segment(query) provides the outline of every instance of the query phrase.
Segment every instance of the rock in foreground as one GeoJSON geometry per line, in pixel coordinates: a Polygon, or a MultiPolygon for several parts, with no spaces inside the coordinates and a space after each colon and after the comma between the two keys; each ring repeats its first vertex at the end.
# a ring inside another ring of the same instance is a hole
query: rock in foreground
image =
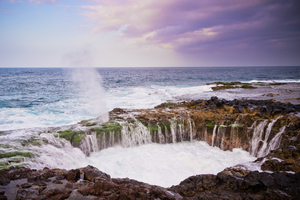
{"type": "Polygon", "coordinates": [[[183,181],[178,185],[167,188],[151,185],[126,178],[112,178],[108,175],[91,166],[74,170],[54,169],[33,170],[28,168],[12,169],[5,169],[0,171],[0,199],[65,199],[131,199],[129,200],[139,199],[143,200],[150,199],[162,199],[166,200],[185,199],[299,199],[300,195],[300,172],[295,174],[283,172],[268,173],[264,172],[262,173],[255,171],[247,171],[240,168],[228,168],[216,175],[199,175],[190,177],[183,181]]]}

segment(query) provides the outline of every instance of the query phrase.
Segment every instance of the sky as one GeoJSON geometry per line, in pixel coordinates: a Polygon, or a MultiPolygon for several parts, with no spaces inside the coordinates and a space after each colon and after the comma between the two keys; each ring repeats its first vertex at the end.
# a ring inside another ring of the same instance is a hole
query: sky
{"type": "Polygon", "coordinates": [[[0,67],[153,67],[180,67],[191,66],[195,67],[210,66],[300,66],[300,0],[153,0],[0,0],[0,67]]]}

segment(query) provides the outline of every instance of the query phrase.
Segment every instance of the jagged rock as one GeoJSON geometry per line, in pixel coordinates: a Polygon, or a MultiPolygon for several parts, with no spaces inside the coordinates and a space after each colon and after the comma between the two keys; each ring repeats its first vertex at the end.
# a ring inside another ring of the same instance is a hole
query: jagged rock
{"type": "Polygon", "coordinates": [[[1,178],[0,181],[0,185],[6,185],[10,183],[10,179],[6,178],[1,178]]]}
{"type": "Polygon", "coordinates": [[[28,182],[46,181],[51,177],[55,176],[56,173],[53,171],[47,168],[43,168],[45,169],[41,171],[42,170],[37,171],[33,171],[29,173],[28,174],[27,176],[28,182]]]}
{"type": "Polygon", "coordinates": [[[76,170],[70,170],[67,174],[66,180],[70,181],[74,181],[75,183],[79,178],[80,180],[80,170],[78,169],[74,169],[76,170]]]}
{"type": "Polygon", "coordinates": [[[122,113],[126,113],[125,112],[123,109],[119,108],[115,108],[110,112],[120,113],[118,114],[122,113]]]}
{"type": "MultiPolygon", "coordinates": [[[[150,142],[156,142],[161,139],[158,135],[159,128],[164,138],[163,143],[172,142],[174,137],[171,133],[171,121],[175,126],[179,124],[185,128],[181,140],[186,141],[191,139],[198,140],[205,140],[208,144],[216,146],[226,150],[231,150],[238,147],[248,151],[252,150],[250,145],[255,129],[261,122],[265,121],[263,137],[271,122],[275,122],[270,128],[268,143],[280,132],[281,128],[285,128],[279,140],[278,146],[267,155],[263,154],[258,161],[263,163],[261,169],[274,172],[272,173],[250,171],[241,166],[234,168],[228,168],[216,175],[200,175],[189,177],[178,185],[167,189],[128,179],[111,179],[110,175],[104,173],[92,166],[72,170],[54,169],[33,170],[26,168],[0,170],[0,183],[4,188],[8,186],[12,180],[26,179],[27,182],[16,188],[16,199],[64,199],[72,196],[91,195],[101,199],[299,199],[300,191],[300,118],[289,114],[300,110],[300,105],[286,104],[274,101],[250,100],[239,100],[227,101],[213,96],[210,100],[199,100],[174,104],[166,104],[154,109],[138,110],[115,109],[109,114],[117,119],[123,119],[132,124],[146,126],[147,131],[152,134],[150,142]],[[135,116],[127,119],[122,118],[125,112],[135,116]],[[86,181],[77,182],[81,173],[86,181]],[[216,133],[220,130],[221,134],[215,134],[213,143],[212,139],[214,129],[216,133]],[[291,171],[296,173],[286,173],[280,171],[291,171]],[[172,121],[175,117],[176,121],[172,121]]],[[[107,134],[105,130],[110,131],[116,125],[112,123],[104,125],[97,134],[107,134]]],[[[5,189],[0,189],[0,199],[6,199],[5,189]]],[[[121,134],[115,134],[115,142],[120,142],[121,134]]],[[[181,138],[176,134],[177,141],[181,138]]],[[[92,133],[92,129],[86,132],[92,133]]],[[[260,149],[263,141],[260,141],[260,149]]]]}
{"type": "Polygon", "coordinates": [[[86,167],[81,169],[81,170],[84,174],[84,178],[87,180],[91,181],[92,182],[96,182],[100,180],[109,180],[111,179],[110,175],[107,174],[98,170],[98,169],[94,167],[89,165],[89,166],[86,167]]]}
{"type": "Polygon", "coordinates": [[[263,172],[261,174],[257,171],[247,173],[247,175],[237,178],[228,171],[224,170],[216,175],[203,175],[193,176],[183,181],[178,186],[172,186],[170,190],[177,192],[184,197],[195,199],[243,199],[247,197],[249,199],[267,199],[265,198],[274,199],[280,199],[284,198],[291,199],[297,199],[300,194],[300,181],[299,183],[300,173],[290,174],[282,172],[278,172],[271,174],[263,172]]]}
{"type": "MultiPolygon", "coordinates": [[[[82,174],[83,171],[95,175],[94,177],[102,176],[102,178],[90,179],[93,181],[86,181],[75,183],[67,180],[67,175],[62,182],[66,185],[57,184],[53,182],[46,182],[40,181],[32,183],[28,182],[24,183],[19,187],[16,187],[16,199],[64,199],[69,198],[71,194],[80,198],[79,194],[84,196],[91,195],[101,199],[164,199],[168,200],[183,199],[252,199],[296,199],[300,197],[300,173],[291,174],[293,173],[278,172],[270,173],[246,170],[243,166],[237,166],[234,168],[228,168],[224,170],[216,175],[200,175],[192,176],[184,180],[178,185],[166,188],[151,185],[127,178],[119,179],[111,178],[106,174],[91,166],[88,166],[84,168],[67,171],[67,174],[75,174],[80,170],[82,174]]],[[[52,179],[56,179],[57,176],[61,176],[57,169],[44,169],[39,171],[29,170],[28,176],[35,174],[37,178],[49,173],[53,175],[52,179]]],[[[0,192],[0,199],[6,199],[4,191],[0,192]]],[[[6,171],[10,174],[16,173],[17,169],[13,169],[6,171]]],[[[1,175],[3,170],[0,173],[1,175]]]]}
{"type": "Polygon", "coordinates": [[[16,195],[16,200],[20,200],[35,199],[40,199],[44,198],[39,195],[39,194],[42,189],[40,187],[36,186],[33,187],[24,189],[22,188],[17,190],[16,195]]]}
{"type": "Polygon", "coordinates": [[[42,196],[46,196],[48,198],[46,199],[60,200],[65,199],[69,197],[72,191],[71,190],[63,189],[51,189],[49,190],[44,190],[41,194],[42,196]]]}

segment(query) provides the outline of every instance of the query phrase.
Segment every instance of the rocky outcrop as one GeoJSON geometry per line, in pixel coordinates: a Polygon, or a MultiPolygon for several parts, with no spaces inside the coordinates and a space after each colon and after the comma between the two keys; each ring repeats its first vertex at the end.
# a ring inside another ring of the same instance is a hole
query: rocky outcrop
{"type": "MultiPolygon", "coordinates": [[[[14,169],[4,169],[0,171],[0,199],[12,198],[21,199],[82,199],[86,198],[111,199],[260,199],[299,199],[300,167],[300,118],[294,114],[300,111],[300,105],[286,104],[272,100],[239,100],[227,101],[213,96],[210,100],[201,100],[177,103],[164,103],[153,109],[133,110],[117,108],[110,112],[110,121],[101,125],[96,119],[83,121],[72,129],[55,129],[52,134],[59,140],[81,149],[87,156],[93,152],[116,145],[127,147],[151,143],[172,143],[184,141],[206,141],[209,145],[218,147],[224,150],[231,150],[235,148],[242,148],[258,158],[255,162],[261,163],[261,170],[266,172],[249,171],[241,166],[226,169],[216,175],[200,175],[189,177],[178,185],[170,188],[164,188],[128,179],[115,179],[91,166],[79,169],[68,170],[60,169],[52,169],[34,170],[26,168],[14,169]]],[[[0,158],[5,159],[5,167],[11,167],[10,163],[23,161],[20,156],[28,158],[35,157],[33,152],[0,152],[0,158]]],[[[21,141],[22,146],[40,146],[51,143],[48,139],[35,137],[25,141],[21,141]]]]}
{"type": "Polygon", "coordinates": [[[264,172],[260,173],[257,171],[251,171],[247,173],[242,170],[229,168],[215,175],[199,175],[190,177],[183,181],[179,185],[169,188],[173,191],[178,193],[186,199],[298,199],[300,196],[300,173],[291,174],[283,172],[268,173],[264,172]]]}
{"type": "Polygon", "coordinates": [[[0,195],[0,199],[7,199],[7,198],[20,200],[37,199],[96,199],[167,199],[181,199],[180,195],[158,186],[151,185],[126,178],[121,179],[119,178],[113,179],[108,175],[91,166],[86,166],[88,167],[73,170],[55,169],[32,170],[27,168],[17,169],[8,169],[0,170],[0,195]],[[81,175],[85,179],[78,179],[81,175]]]}
{"type": "Polygon", "coordinates": [[[0,170],[1,180],[7,180],[0,183],[0,199],[17,199],[21,200],[26,199],[105,199],[143,199],[141,200],[156,199],[172,200],[179,199],[299,199],[300,195],[300,173],[294,173],[278,172],[270,173],[254,171],[248,171],[241,168],[229,168],[215,175],[200,175],[192,176],[184,180],[178,185],[167,188],[151,185],[127,178],[112,178],[108,175],[91,166],[73,170],[53,169],[33,170],[25,168],[19,169],[10,169],[0,170]],[[77,174],[81,177],[85,179],[78,179],[77,174]]]}

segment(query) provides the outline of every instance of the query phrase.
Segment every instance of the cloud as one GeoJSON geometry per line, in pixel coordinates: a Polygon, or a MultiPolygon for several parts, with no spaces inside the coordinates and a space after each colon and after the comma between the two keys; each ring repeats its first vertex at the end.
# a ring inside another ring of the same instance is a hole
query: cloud
{"type": "Polygon", "coordinates": [[[113,31],[119,31],[123,27],[122,34],[120,34],[123,39],[131,39],[133,45],[146,45],[153,44],[180,52],[196,52],[209,49],[234,47],[238,49],[257,48],[271,48],[279,46],[282,48],[296,48],[295,43],[299,44],[300,26],[300,1],[262,0],[243,1],[237,0],[228,0],[224,1],[214,0],[207,1],[191,0],[152,0],[148,1],[132,0],[125,0],[121,1],[113,0],[88,0],[100,5],[92,6],[82,6],[83,10],[82,15],[98,22],[98,26],[93,31],[94,34],[113,31]]]}
{"type": "Polygon", "coordinates": [[[42,4],[53,4],[57,3],[57,0],[27,0],[31,3],[42,4]]]}

